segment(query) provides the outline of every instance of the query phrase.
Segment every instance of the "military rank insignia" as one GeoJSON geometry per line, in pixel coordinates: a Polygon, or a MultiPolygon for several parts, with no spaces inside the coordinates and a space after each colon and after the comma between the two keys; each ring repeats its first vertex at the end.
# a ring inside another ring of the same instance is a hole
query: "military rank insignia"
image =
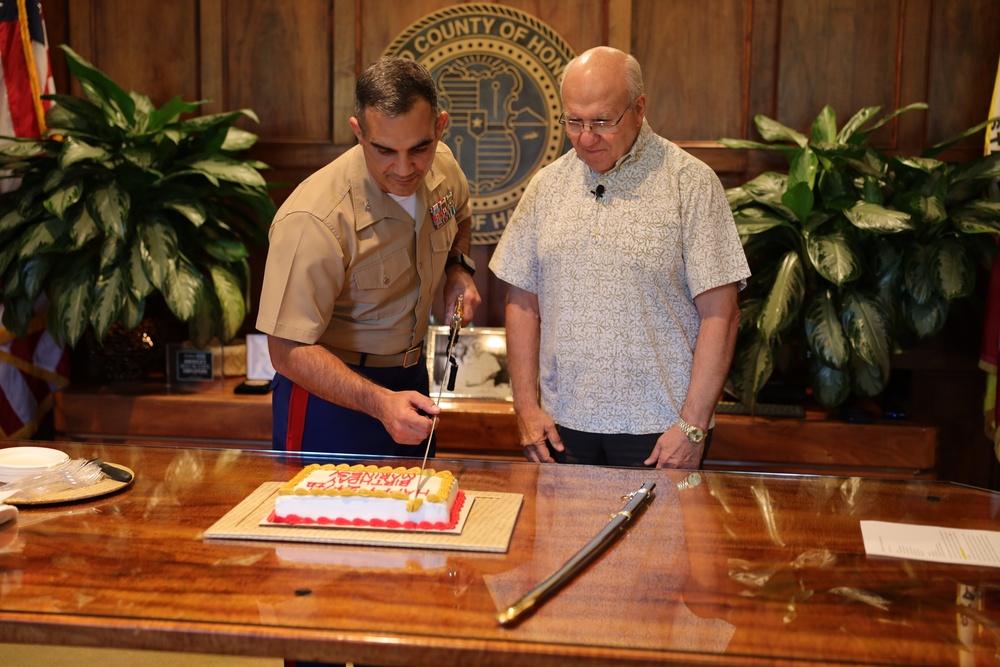
{"type": "Polygon", "coordinates": [[[456,210],[452,191],[449,191],[445,196],[432,206],[430,210],[434,229],[439,229],[455,216],[456,210]]]}

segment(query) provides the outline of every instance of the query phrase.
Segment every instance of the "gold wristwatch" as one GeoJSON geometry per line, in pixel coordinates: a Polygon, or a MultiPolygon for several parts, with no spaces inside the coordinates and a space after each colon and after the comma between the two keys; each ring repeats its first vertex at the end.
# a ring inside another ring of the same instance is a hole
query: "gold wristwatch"
{"type": "Polygon", "coordinates": [[[689,424],[679,417],[678,416],[677,425],[692,443],[699,443],[703,441],[705,437],[705,432],[702,428],[689,424]]]}

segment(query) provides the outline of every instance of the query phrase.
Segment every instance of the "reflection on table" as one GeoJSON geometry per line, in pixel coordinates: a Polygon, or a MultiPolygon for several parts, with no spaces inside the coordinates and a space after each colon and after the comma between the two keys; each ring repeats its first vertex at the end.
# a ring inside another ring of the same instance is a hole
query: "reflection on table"
{"type": "MultiPolygon", "coordinates": [[[[135,483],[120,492],[76,503],[22,507],[17,523],[0,526],[0,640],[223,653],[388,665],[725,664],[865,664],[946,665],[995,664],[999,569],[866,557],[858,521],[865,519],[991,530],[1000,507],[1000,497],[989,492],[938,482],[711,472],[692,478],[682,471],[633,470],[471,460],[435,461],[434,467],[454,470],[464,489],[524,494],[524,500],[507,554],[264,541],[206,540],[201,534],[263,483],[288,480],[304,462],[263,451],[55,443],[74,457],[99,457],[135,471],[135,483]],[[501,629],[494,616],[558,568],[603,527],[628,494],[650,480],[657,484],[654,499],[622,538],[559,593],[514,627],[501,629]]],[[[414,465],[415,461],[391,460],[384,463],[414,465]]]]}
{"type": "MultiPolygon", "coordinates": [[[[720,470],[932,479],[936,476],[938,428],[917,422],[876,421],[872,424],[851,424],[817,409],[808,409],[804,418],[770,417],[718,413],[706,468],[720,470]]],[[[242,378],[227,378],[223,386],[166,389],[162,382],[67,388],[55,394],[54,423],[58,440],[126,444],[152,444],[271,449],[271,395],[234,394],[234,389],[242,378]]],[[[435,432],[438,455],[447,458],[497,459],[523,461],[512,402],[461,398],[442,398],[443,415],[435,432]]]]}

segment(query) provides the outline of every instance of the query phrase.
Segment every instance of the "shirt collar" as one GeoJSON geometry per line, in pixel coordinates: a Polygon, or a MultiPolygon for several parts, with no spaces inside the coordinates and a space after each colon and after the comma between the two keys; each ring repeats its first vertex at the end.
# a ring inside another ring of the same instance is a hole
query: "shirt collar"
{"type": "Polygon", "coordinates": [[[652,130],[644,118],[639,133],[630,150],[616,162],[614,166],[606,175],[616,172],[624,168],[630,163],[639,161],[645,148],[648,144],[649,140],[652,135],[652,130]]]}
{"type": "Polygon", "coordinates": [[[643,119],[642,125],[636,139],[628,152],[616,161],[615,165],[611,169],[604,173],[598,173],[588,167],[590,173],[591,179],[594,183],[606,181],[608,179],[613,178],[631,164],[635,163],[642,159],[643,152],[648,145],[653,134],[652,130],[647,121],[643,119]]]}
{"type": "MultiPolygon", "coordinates": [[[[361,230],[387,217],[409,219],[407,215],[399,204],[381,189],[369,173],[361,146],[357,146],[352,149],[355,153],[352,157],[349,166],[352,189],[359,191],[353,200],[354,206],[355,230],[361,230]]],[[[425,176],[424,181],[416,191],[417,199],[416,216],[420,218],[427,208],[428,191],[444,181],[445,175],[432,165],[425,176]]]]}

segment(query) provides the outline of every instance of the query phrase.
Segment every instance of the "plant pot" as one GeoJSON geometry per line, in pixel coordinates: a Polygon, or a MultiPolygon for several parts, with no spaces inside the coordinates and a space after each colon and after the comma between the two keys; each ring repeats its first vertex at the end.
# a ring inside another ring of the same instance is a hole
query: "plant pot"
{"type": "Polygon", "coordinates": [[[186,334],[186,327],[173,315],[162,301],[154,295],[147,304],[146,315],[134,329],[128,331],[121,322],[114,322],[102,339],[98,341],[91,326],[87,328],[75,350],[73,364],[74,369],[73,380],[75,384],[94,384],[134,382],[165,376],[166,352],[167,344],[182,341],[186,334]]]}
{"type": "Polygon", "coordinates": [[[147,379],[153,371],[163,371],[165,343],[160,336],[160,329],[153,318],[144,318],[136,328],[129,331],[119,322],[114,323],[99,342],[95,337],[91,328],[84,334],[83,347],[86,359],[88,379],[100,382],[135,382],[147,379]]]}

